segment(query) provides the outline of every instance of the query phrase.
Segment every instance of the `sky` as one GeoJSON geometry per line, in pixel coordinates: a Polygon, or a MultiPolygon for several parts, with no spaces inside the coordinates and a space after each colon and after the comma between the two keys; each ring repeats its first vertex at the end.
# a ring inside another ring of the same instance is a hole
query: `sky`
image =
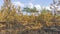
{"type": "MultiPolygon", "coordinates": [[[[52,0],[12,0],[12,2],[20,2],[24,4],[32,3],[33,4],[38,4],[42,6],[47,6],[51,4],[52,0]]],[[[0,0],[0,5],[2,5],[3,1],[4,0],[0,0]]]]}
{"type": "MultiPolygon", "coordinates": [[[[52,2],[52,0],[11,0],[11,1],[14,5],[19,6],[20,5],[22,7],[29,6],[31,8],[34,6],[39,9],[42,7],[47,7],[48,9],[48,7],[52,2]]],[[[3,5],[3,0],[0,0],[0,6],[3,5]]]]}
{"type": "Polygon", "coordinates": [[[28,4],[29,3],[38,4],[42,6],[47,6],[51,4],[52,0],[16,0],[17,1],[13,0],[14,1],[16,2],[19,1],[19,2],[28,4]]]}

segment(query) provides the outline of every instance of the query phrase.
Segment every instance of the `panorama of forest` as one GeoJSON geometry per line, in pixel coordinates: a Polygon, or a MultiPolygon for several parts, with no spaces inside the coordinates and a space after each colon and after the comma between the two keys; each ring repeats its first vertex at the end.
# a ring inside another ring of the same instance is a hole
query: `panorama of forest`
{"type": "Polygon", "coordinates": [[[51,10],[46,10],[45,8],[39,11],[36,8],[37,7],[29,8],[29,7],[24,7],[23,10],[21,10],[20,6],[16,7],[11,2],[11,0],[4,0],[4,4],[1,6],[1,9],[0,9],[0,34],[8,34],[9,33],[9,34],[57,34],[57,33],[60,34],[59,32],[60,32],[60,15],[59,12],[60,12],[60,10],[58,10],[58,7],[55,7],[55,4],[56,6],[59,6],[60,3],[60,1],[56,2],[55,0],[52,0],[53,2],[52,4],[50,4],[51,5],[50,8],[51,10]],[[6,32],[8,32],[6,33],[6,32]],[[24,12],[25,12],[25,13],[24,12]],[[10,32],[10,33],[9,32],[10,32]],[[53,33],[52,33],[53,32],[53,33]]]}

